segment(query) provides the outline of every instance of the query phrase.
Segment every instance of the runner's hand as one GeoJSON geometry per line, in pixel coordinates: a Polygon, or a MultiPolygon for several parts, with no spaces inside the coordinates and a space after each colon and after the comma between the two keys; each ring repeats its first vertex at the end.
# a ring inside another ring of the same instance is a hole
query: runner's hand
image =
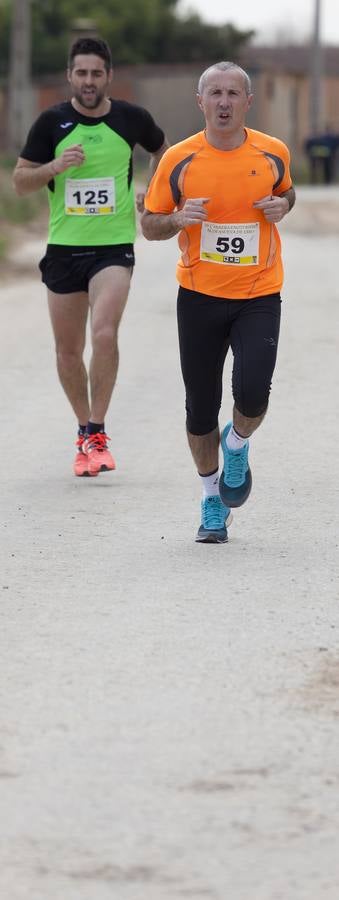
{"type": "Polygon", "coordinates": [[[188,198],[185,202],[182,208],[175,213],[175,217],[178,225],[182,228],[184,228],[189,225],[199,224],[200,223],[207,219],[208,215],[206,204],[209,202],[210,198],[188,198]]]}
{"type": "Polygon", "coordinates": [[[269,195],[254,203],[253,205],[255,209],[260,209],[268,222],[276,223],[281,221],[284,216],[289,212],[289,204],[286,198],[282,197],[269,195]]]}
{"type": "Polygon", "coordinates": [[[81,144],[74,145],[65,149],[61,156],[53,160],[53,169],[55,175],[62,173],[72,166],[77,167],[82,165],[85,160],[85,155],[81,144]]]}

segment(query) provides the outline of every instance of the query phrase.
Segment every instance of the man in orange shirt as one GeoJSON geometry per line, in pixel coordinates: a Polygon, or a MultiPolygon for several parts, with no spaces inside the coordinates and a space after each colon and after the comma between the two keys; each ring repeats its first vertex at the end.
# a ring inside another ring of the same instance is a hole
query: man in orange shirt
{"type": "Polygon", "coordinates": [[[252,103],[251,83],[247,73],[233,62],[219,62],[207,69],[199,79],[198,102],[205,119],[206,129],[169,148],[163,156],[146,195],[142,226],[145,237],[150,240],[168,239],[177,234],[181,255],[177,268],[178,291],[178,322],[181,365],[186,391],[187,432],[190,449],[202,482],[201,524],[195,540],[202,542],[226,542],[232,507],[243,505],[251,490],[251,473],[248,462],[249,438],[262,422],[267,409],[278,344],[283,273],[279,232],[276,226],[294,205],[295,195],[289,168],[289,150],[282,141],[244,126],[246,114],[252,103]],[[233,401],[233,421],[227,424],[220,437],[218,417],[221,404],[223,367],[229,345],[234,357],[232,379],[233,401]],[[218,462],[220,439],[224,460],[223,470],[219,479],[218,462]]]}

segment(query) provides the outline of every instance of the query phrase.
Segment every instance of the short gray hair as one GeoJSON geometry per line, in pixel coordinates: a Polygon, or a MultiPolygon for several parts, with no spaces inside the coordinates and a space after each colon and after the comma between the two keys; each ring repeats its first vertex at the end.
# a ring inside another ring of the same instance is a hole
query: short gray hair
{"type": "Polygon", "coordinates": [[[225,71],[233,69],[241,73],[244,79],[245,85],[245,90],[247,95],[251,94],[251,81],[246,71],[235,63],[227,61],[222,61],[214,64],[205,70],[200,77],[198,85],[198,93],[201,95],[203,92],[207,78],[214,70],[219,71],[225,71]]]}

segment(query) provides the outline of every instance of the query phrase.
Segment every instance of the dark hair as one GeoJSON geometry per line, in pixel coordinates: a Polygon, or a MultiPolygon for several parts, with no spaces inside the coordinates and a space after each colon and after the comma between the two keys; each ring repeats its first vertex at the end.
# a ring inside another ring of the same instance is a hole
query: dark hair
{"type": "Polygon", "coordinates": [[[112,67],[112,59],[110,50],[108,44],[103,39],[97,38],[79,37],[72,45],[70,49],[68,64],[71,70],[73,66],[75,56],[82,54],[93,54],[100,57],[103,61],[105,65],[105,68],[108,72],[112,67]]]}

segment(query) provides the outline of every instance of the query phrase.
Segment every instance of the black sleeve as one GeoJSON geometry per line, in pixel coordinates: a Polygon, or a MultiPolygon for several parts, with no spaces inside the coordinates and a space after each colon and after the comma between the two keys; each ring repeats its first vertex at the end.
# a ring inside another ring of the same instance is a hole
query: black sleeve
{"type": "Polygon", "coordinates": [[[152,116],[147,110],[142,107],[134,107],[134,121],[137,127],[136,128],[135,142],[140,144],[147,152],[154,153],[161,149],[165,139],[164,132],[155,122],[152,116]]]}
{"type": "Polygon", "coordinates": [[[30,129],[24,146],[20,154],[21,158],[40,164],[48,163],[54,156],[53,131],[51,125],[51,113],[48,111],[44,111],[33,124],[30,129]]]}

